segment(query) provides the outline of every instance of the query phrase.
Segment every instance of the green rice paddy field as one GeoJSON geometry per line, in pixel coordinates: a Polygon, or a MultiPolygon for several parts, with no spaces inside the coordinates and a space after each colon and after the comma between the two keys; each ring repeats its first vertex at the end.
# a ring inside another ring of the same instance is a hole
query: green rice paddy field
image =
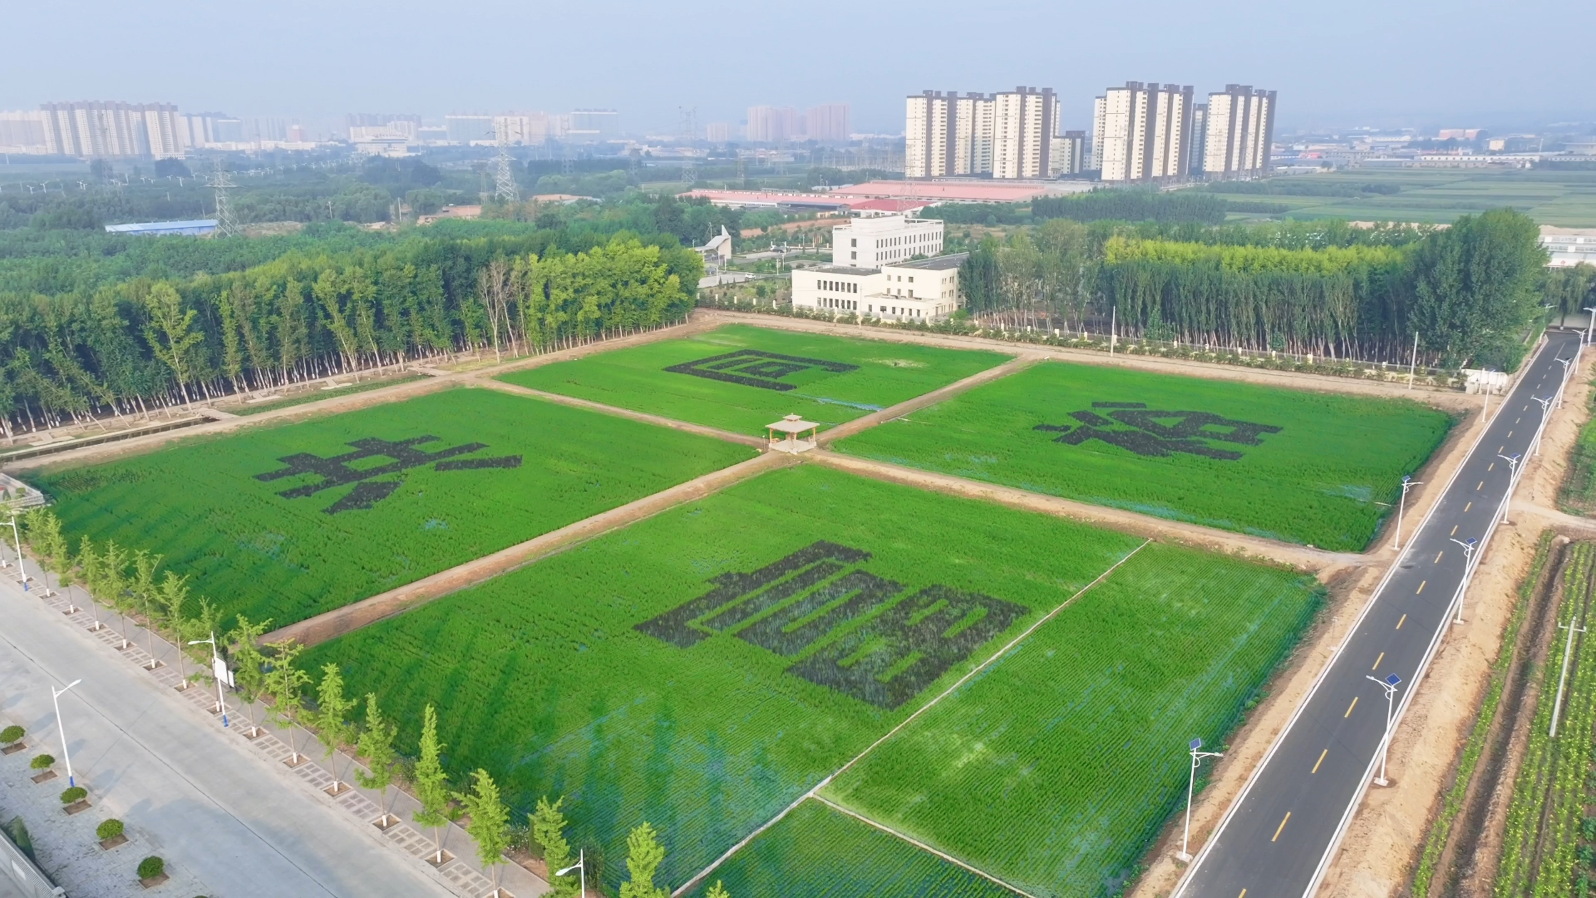
{"type": "Polygon", "coordinates": [[[731,325],[695,337],[651,343],[503,375],[505,382],[746,434],[765,435],[765,425],[795,413],[825,426],[834,426],[931,391],[1010,360],[1000,353],[957,350],[731,325]]]}
{"type": "Polygon", "coordinates": [[[1393,501],[1402,475],[1418,470],[1441,443],[1453,422],[1448,414],[1416,402],[1306,392],[1105,367],[1045,362],[839,442],[835,449],[854,455],[1210,526],[1336,550],[1360,550],[1370,542],[1393,501]]]}
{"type": "Polygon", "coordinates": [[[1284,192],[1267,194],[1219,194],[1228,199],[1284,204],[1290,208],[1287,218],[1342,218],[1367,221],[1404,221],[1424,223],[1449,223],[1464,214],[1475,214],[1492,208],[1513,207],[1543,224],[1570,227],[1596,227],[1596,171],[1506,170],[1447,170],[1425,169],[1385,170],[1366,168],[1324,175],[1277,177],[1271,182],[1284,192]],[[1290,184],[1367,184],[1372,183],[1400,187],[1398,193],[1340,197],[1290,193],[1290,184]]]}
{"type": "MultiPolygon", "coordinates": [[[[625,833],[644,819],[658,827],[669,850],[660,879],[679,885],[1141,545],[1138,539],[1065,521],[805,466],[778,470],[310,650],[306,666],[339,663],[353,695],[370,691],[401,722],[400,746],[413,753],[423,706],[436,704],[454,775],[482,766],[494,772],[512,806],[525,810],[542,794],[566,794],[573,842],[599,852],[605,883],[621,880],[625,833]]],[[[905,730],[836,784],[837,798],[898,816],[939,845],[995,863],[1047,894],[1079,894],[1077,884],[1108,884],[1142,849],[1183,793],[1185,730],[1219,738],[1305,623],[1318,594],[1310,578],[1177,549],[1148,546],[1013,650],[905,730]],[[1001,857],[959,821],[969,819],[1048,835],[1032,856],[1001,857]],[[1131,760],[1114,789],[1093,792],[1102,744],[1131,760]],[[924,766],[965,763],[964,775],[924,766]]],[[[759,887],[736,895],[878,895],[881,871],[863,869],[878,856],[935,895],[985,896],[991,885],[931,856],[919,856],[809,802],[732,859],[718,877],[759,887]],[[834,842],[846,875],[824,890],[808,859],[834,842]]]]}
{"type": "Polygon", "coordinates": [[[486,389],[458,389],[285,426],[253,428],[236,435],[183,442],[172,448],[97,466],[52,470],[31,479],[51,497],[76,550],[79,535],[163,555],[167,569],[191,576],[194,592],[212,599],[229,619],[235,612],[282,626],[416,580],[753,456],[745,447],[486,389]],[[365,439],[412,444],[386,447],[407,457],[367,452],[351,444],[365,439]],[[260,476],[291,470],[302,472],[263,481],[260,476]],[[639,453],[632,447],[645,444],[654,451],[639,453]]]}

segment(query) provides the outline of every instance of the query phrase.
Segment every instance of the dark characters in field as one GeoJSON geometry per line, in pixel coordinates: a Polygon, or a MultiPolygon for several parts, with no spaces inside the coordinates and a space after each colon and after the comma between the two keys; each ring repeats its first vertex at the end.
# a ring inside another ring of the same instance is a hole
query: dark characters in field
{"type": "Polygon", "coordinates": [[[834,373],[842,373],[858,369],[857,365],[780,354],[750,349],[744,349],[732,352],[666,367],[665,371],[778,391],[789,391],[796,388],[795,384],[782,382],[781,378],[799,372],[817,368],[834,373]]]}
{"type": "Polygon", "coordinates": [[[433,464],[434,470],[445,471],[490,468],[518,468],[522,460],[521,455],[464,459],[456,457],[488,448],[484,443],[469,443],[429,453],[415,447],[421,444],[439,441],[437,436],[424,435],[399,441],[365,438],[349,442],[355,451],[331,457],[301,453],[279,458],[286,468],[255,475],[255,479],[265,482],[302,475],[315,475],[318,479],[279,493],[284,498],[306,497],[325,490],[355,483],[355,488],[323,511],[328,514],[369,508],[393,493],[403,481],[373,479],[433,464]],[[357,469],[353,464],[369,458],[390,458],[391,463],[357,469]]]}
{"type": "Polygon", "coordinates": [[[1148,409],[1144,403],[1094,402],[1093,409],[1069,413],[1079,423],[1075,425],[1037,424],[1033,430],[1060,433],[1053,441],[1077,446],[1095,439],[1147,457],[1166,457],[1177,452],[1224,460],[1238,460],[1244,456],[1241,452],[1210,445],[1208,441],[1245,445],[1261,445],[1261,435],[1281,432],[1280,427],[1231,419],[1212,413],[1192,411],[1168,411],[1148,409]]]}
{"type": "Polygon", "coordinates": [[[906,587],[861,569],[871,554],[827,541],[819,541],[753,572],[728,572],[711,579],[716,588],[676,608],[634,626],[639,631],[686,649],[716,633],[732,633],[738,638],[782,656],[799,659],[787,672],[882,708],[897,708],[989,640],[1002,632],[1027,611],[1022,605],[934,584],[900,599],[906,587]],[[863,623],[839,636],[855,620],[863,623]]]}

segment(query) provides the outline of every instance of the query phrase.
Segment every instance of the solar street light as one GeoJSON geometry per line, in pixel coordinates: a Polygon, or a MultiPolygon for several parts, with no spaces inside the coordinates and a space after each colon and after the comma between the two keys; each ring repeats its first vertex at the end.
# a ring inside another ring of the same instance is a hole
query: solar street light
{"type": "Polygon", "coordinates": [[[1462,547],[1465,554],[1465,569],[1462,583],[1458,592],[1456,624],[1463,624],[1463,603],[1472,573],[1472,558],[1478,543],[1477,539],[1471,538],[1464,542],[1452,537],[1451,541],[1462,547]]]}
{"type": "Polygon", "coordinates": [[[1386,764],[1394,711],[1394,696],[1402,679],[1396,674],[1392,673],[1382,680],[1366,674],[1366,678],[1380,685],[1385,692],[1388,702],[1388,711],[1385,731],[1381,743],[1381,764],[1379,776],[1373,781],[1378,785],[1383,787],[1389,785],[1386,776],[1386,764]]]}
{"type": "Polygon", "coordinates": [[[1191,811],[1195,780],[1195,774],[1203,758],[1212,757],[1223,757],[1223,753],[1202,751],[1203,742],[1199,736],[1189,741],[1189,750],[1191,758],[1191,763],[1188,790],[1188,798],[1185,817],[1185,830],[1183,835],[1182,850],[1175,856],[1183,862],[1189,863],[1193,858],[1188,852],[1191,811]]]}
{"type": "Polygon", "coordinates": [[[75,778],[73,774],[68,746],[59,707],[59,697],[81,682],[81,678],[74,681],[63,688],[57,689],[52,685],[52,696],[62,745],[63,757],[69,776],[69,787],[75,787],[75,778]]]}
{"type": "Polygon", "coordinates": [[[569,866],[556,872],[554,876],[561,876],[566,875],[573,870],[579,871],[580,889],[580,894],[581,898],[586,898],[585,891],[585,849],[579,849],[579,860],[577,864],[569,866]]]}
{"type": "Polygon", "coordinates": [[[1423,483],[1414,481],[1408,475],[1404,475],[1401,482],[1402,491],[1399,503],[1399,512],[1393,539],[1393,550],[1400,550],[1400,536],[1403,514],[1405,510],[1405,498],[1409,489],[1423,483]]]}

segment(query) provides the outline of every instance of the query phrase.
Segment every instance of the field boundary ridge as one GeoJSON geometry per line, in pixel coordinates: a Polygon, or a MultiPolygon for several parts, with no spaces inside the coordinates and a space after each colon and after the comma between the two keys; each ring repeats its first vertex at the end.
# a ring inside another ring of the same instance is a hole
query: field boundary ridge
{"type": "Polygon", "coordinates": [[[978,674],[995,663],[1038,629],[1108,578],[1123,565],[1155,540],[1148,538],[1102,572],[1093,580],[1034,622],[1009,642],[972,668],[944,690],[911,713],[902,721],[822,780],[769,820],[754,830],[693,877],[671,893],[672,898],[677,898],[702,882],[714,870],[758,836],[778,823],[809,798],[818,796],[820,791],[866,756],[978,674]]]}
{"type": "Polygon", "coordinates": [[[1008,377],[1044,360],[1042,355],[1026,353],[963,379],[889,407],[828,429],[818,436],[818,445],[825,447],[837,440],[844,439],[941,402],[980,386],[1008,377]]]}
{"type": "Polygon", "coordinates": [[[781,453],[765,453],[600,513],[413,582],[278,629],[261,637],[262,644],[291,639],[309,647],[354,631],[525,566],[605,534],[714,493],[765,472],[796,463],[795,457],[781,453]]]}
{"type": "Polygon", "coordinates": [[[814,800],[856,820],[899,839],[917,848],[958,866],[993,883],[1027,898],[1038,898],[1014,885],[916,839],[819,795],[813,795],[814,800]]]}
{"type": "Polygon", "coordinates": [[[756,436],[739,434],[735,432],[583,399],[549,392],[502,381],[495,378],[478,378],[475,383],[483,387],[511,394],[623,418],[643,423],[750,446],[762,450],[768,449],[768,440],[756,436]]]}

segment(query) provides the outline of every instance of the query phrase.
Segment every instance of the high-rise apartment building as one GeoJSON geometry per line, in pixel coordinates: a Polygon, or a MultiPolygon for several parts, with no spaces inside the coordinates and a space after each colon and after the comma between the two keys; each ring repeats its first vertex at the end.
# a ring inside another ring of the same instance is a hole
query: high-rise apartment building
{"type": "Polygon", "coordinates": [[[23,110],[25,111],[0,111],[0,152],[23,154],[41,154],[46,152],[44,131],[45,121],[43,111],[23,110]]]}
{"type": "Polygon", "coordinates": [[[990,174],[993,166],[994,98],[978,93],[968,93],[962,97],[956,92],[925,91],[908,97],[906,103],[906,177],[927,178],[990,174]]]}
{"type": "Polygon", "coordinates": [[[746,134],[748,141],[775,143],[803,138],[803,129],[804,119],[794,107],[755,106],[748,108],[746,134]]]}
{"type": "Polygon", "coordinates": [[[1094,101],[1094,162],[1103,181],[1132,181],[1161,182],[1186,178],[1190,165],[1193,87],[1130,81],[1123,87],[1109,89],[1094,101]]]}
{"type": "Polygon", "coordinates": [[[1243,85],[1229,84],[1224,91],[1209,94],[1203,154],[1202,174],[1211,179],[1247,178],[1266,175],[1270,168],[1270,155],[1274,125],[1276,93],[1243,85]]]}
{"type": "Polygon", "coordinates": [[[180,123],[177,108],[171,104],[133,104],[118,102],[69,102],[42,104],[44,140],[47,152],[54,154],[96,157],[180,157],[184,155],[185,142],[180,135],[180,123]]]}
{"type": "Polygon", "coordinates": [[[1064,131],[1061,135],[1053,137],[1049,163],[1048,177],[1058,177],[1081,174],[1085,167],[1085,132],[1081,130],[1064,131]]]}
{"type": "Polygon", "coordinates": [[[445,115],[446,138],[450,143],[467,144],[478,141],[490,141],[494,139],[494,116],[488,115],[460,114],[445,115]]]}
{"type": "Polygon", "coordinates": [[[577,109],[570,114],[571,124],[566,136],[570,140],[589,142],[600,142],[619,137],[621,130],[618,110],[610,109],[577,109]]]}
{"type": "Polygon", "coordinates": [[[1010,92],[1001,92],[994,96],[994,108],[992,177],[1002,179],[1045,178],[1050,176],[1050,159],[1053,140],[1057,136],[1058,100],[1052,89],[1021,86],[1010,92]]]}
{"type": "Polygon", "coordinates": [[[711,143],[729,143],[733,138],[733,128],[730,122],[710,122],[705,127],[705,136],[707,141],[711,143]]]}
{"type": "Polygon", "coordinates": [[[504,134],[506,144],[528,146],[542,144],[549,136],[549,116],[543,112],[529,112],[527,113],[510,113],[493,116],[489,139],[497,141],[500,134],[504,134]]]}
{"type": "Polygon", "coordinates": [[[805,114],[807,139],[831,143],[846,142],[851,135],[850,106],[845,103],[829,103],[808,108],[805,114]]]}

